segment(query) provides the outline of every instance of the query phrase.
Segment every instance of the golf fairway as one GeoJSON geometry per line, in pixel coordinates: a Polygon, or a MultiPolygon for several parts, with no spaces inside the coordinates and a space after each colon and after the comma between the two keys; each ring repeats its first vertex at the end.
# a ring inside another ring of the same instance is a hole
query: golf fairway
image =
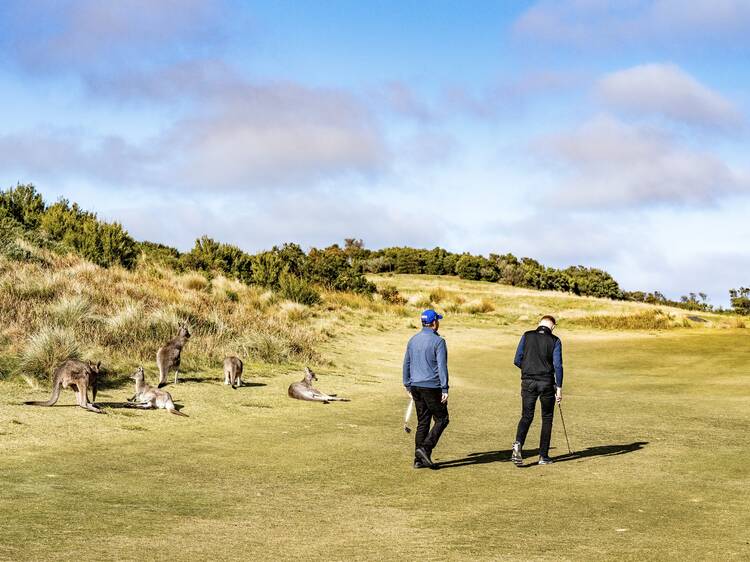
{"type": "Polygon", "coordinates": [[[627,560],[746,559],[750,555],[747,451],[750,351],[744,330],[687,330],[627,333],[558,330],[564,344],[566,375],[563,407],[574,456],[568,458],[561,425],[556,415],[551,455],[561,461],[549,466],[535,466],[540,414],[530,430],[524,468],[513,467],[508,458],[520,407],[519,374],[511,362],[520,327],[446,318],[441,331],[448,340],[451,375],[450,424],[432,457],[445,465],[437,471],[411,469],[413,437],[402,430],[407,399],[399,381],[404,344],[413,331],[404,318],[383,330],[365,324],[334,340],[326,351],[334,365],[318,369],[320,389],[352,398],[352,402],[327,405],[290,400],[285,394],[288,384],[301,378],[301,369],[281,368],[275,375],[257,379],[250,368],[244,377],[255,385],[233,391],[221,384],[221,371],[186,374],[184,383],[167,388],[191,418],[180,418],[163,411],[134,411],[105,405],[124,401],[130,387],[99,393],[108,415],[96,415],[74,407],[72,392],[65,391],[57,408],[19,406],[20,401],[45,394],[14,383],[1,383],[0,438],[4,452],[0,460],[0,560],[284,559],[323,560],[402,560],[426,555],[432,560],[627,560]]]}

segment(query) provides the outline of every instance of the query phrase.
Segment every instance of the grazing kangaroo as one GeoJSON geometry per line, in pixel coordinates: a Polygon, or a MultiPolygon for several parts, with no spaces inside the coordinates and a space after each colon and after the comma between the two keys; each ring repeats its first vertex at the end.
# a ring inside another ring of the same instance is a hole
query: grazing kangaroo
{"type": "Polygon", "coordinates": [[[175,384],[178,383],[179,368],[181,360],[181,352],[190,336],[186,323],[179,324],[179,331],[177,336],[168,342],[157,351],[156,360],[160,375],[158,386],[160,388],[167,384],[167,375],[170,370],[175,370],[175,384]]]}
{"type": "Polygon", "coordinates": [[[224,375],[225,377],[224,384],[231,385],[233,389],[242,385],[243,362],[237,356],[230,356],[225,358],[224,363],[224,375]]]}
{"type": "Polygon", "coordinates": [[[350,401],[350,399],[338,397],[335,395],[326,394],[318,390],[312,386],[312,381],[318,381],[317,377],[313,371],[305,366],[305,376],[302,381],[291,384],[288,389],[288,395],[294,399],[322,402],[326,405],[332,401],[350,401]]]}
{"type": "Polygon", "coordinates": [[[190,417],[186,414],[181,412],[176,409],[170,393],[148,385],[145,381],[145,376],[143,367],[139,367],[131,377],[135,382],[135,393],[134,400],[139,403],[135,407],[146,409],[165,409],[171,413],[179,416],[190,417]]]}
{"type": "Polygon", "coordinates": [[[52,406],[58,401],[61,389],[70,387],[76,394],[76,401],[79,406],[93,412],[102,413],[104,412],[88,400],[88,388],[92,389],[93,400],[96,400],[97,388],[97,380],[101,363],[94,364],[73,359],[68,359],[55,369],[53,377],[53,388],[51,398],[47,401],[27,401],[26,405],[45,406],[52,406]]]}

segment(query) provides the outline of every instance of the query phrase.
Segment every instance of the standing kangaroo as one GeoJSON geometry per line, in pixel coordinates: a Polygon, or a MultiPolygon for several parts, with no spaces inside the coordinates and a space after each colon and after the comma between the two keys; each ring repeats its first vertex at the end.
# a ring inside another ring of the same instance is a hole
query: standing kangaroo
{"type": "Polygon", "coordinates": [[[145,376],[143,367],[139,367],[131,377],[135,382],[135,393],[134,400],[139,403],[135,407],[146,409],[165,409],[173,414],[181,416],[188,417],[188,415],[181,412],[176,409],[170,393],[148,385],[145,381],[145,376]]]}
{"type": "Polygon", "coordinates": [[[61,389],[70,387],[76,394],[76,401],[79,406],[93,412],[104,413],[88,399],[88,388],[92,389],[93,400],[96,400],[97,388],[97,380],[101,363],[94,364],[73,359],[68,359],[55,369],[53,377],[53,388],[51,398],[47,401],[27,401],[26,405],[45,406],[52,406],[58,401],[61,389]]]}
{"type": "Polygon", "coordinates": [[[312,381],[319,380],[313,371],[305,366],[305,376],[302,381],[291,384],[288,389],[288,395],[292,398],[311,401],[322,402],[326,404],[332,401],[350,401],[349,399],[323,393],[312,386],[312,381]]]}
{"type": "Polygon", "coordinates": [[[179,331],[177,336],[168,342],[157,351],[156,360],[160,375],[158,386],[160,388],[167,384],[167,375],[170,370],[175,370],[175,384],[178,383],[179,368],[181,360],[181,352],[190,336],[189,330],[184,322],[179,325],[179,331]]]}
{"type": "Polygon", "coordinates": [[[224,384],[231,385],[233,389],[242,385],[243,362],[237,356],[230,356],[225,358],[224,363],[224,375],[225,377],[224,384]]]}

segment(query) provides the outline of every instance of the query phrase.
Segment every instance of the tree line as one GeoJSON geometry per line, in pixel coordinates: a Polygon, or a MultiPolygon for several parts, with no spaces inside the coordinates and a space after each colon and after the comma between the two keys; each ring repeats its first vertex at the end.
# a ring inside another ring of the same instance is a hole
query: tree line
{"type": "MultiPolygon", "coordinates": [[[[568,292],[578,295],[669,305],[697,311],[714,310],[704,293],[690,293],[677,301],[669,300],[661,292],[624,291],[610,274],[603,270],[579,265],[565,268],[548,267],[529,257],[517,257],[510,253],[485,256],[451,252],[439,247],[430,250],[405,247],[392,247],[374,250],[366,248],[361,239],[347,238],[342,246],[335,244],[322,249],[312,248],[306,252],[297,244],[287,243],[252,255],[235,246],[216,241],[206,235],[198,238],[190,251],[183,252],[163,244],[134,240],[118,222],[107,222],[63,198],[49,206],[32,184],[19,185],[0,192],[0,231],[6,238],[20,232],[34,233],[35,239],[76,253],[102,267],[119,266],[132,270],[140,259],[153,261],[179,271],[199,271],[211,275],[218,272],[248,284],[254,284],[280,291],[290,299],[311,304],[320,300],[315,286],[333,290],[371,294],[376,287],[365,278],[367,273],[454,275],[467,280],[484,281],[534,289],[568,292]]],[[[750,289],[742,288],[729,291],[734,312],[750,315],[750,289]]]]}

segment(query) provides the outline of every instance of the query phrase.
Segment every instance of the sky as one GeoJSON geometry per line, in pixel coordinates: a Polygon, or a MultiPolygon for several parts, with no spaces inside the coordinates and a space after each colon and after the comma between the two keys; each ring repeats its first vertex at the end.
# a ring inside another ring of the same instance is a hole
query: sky
{"type": "Polygon", "coordinates": [[[169,244],[187,251],[203,233],[253,252],[286,242],[323,247],[350,237],[362,238],[369,249],[397,245],[532,257],[552,266],[585,265],[607,269],[625,290],[659,290],[671,298],[702,290],[714,305],[727,305],[728,289],[750,284],[750,34],[750,0],[555,0],[506,2],[289,0],[262,2],[233,0],[4,0],[0,5],[0,188],[32,182],[49,202],[64,197],[123,225],[134,237],[169,244]]]}

